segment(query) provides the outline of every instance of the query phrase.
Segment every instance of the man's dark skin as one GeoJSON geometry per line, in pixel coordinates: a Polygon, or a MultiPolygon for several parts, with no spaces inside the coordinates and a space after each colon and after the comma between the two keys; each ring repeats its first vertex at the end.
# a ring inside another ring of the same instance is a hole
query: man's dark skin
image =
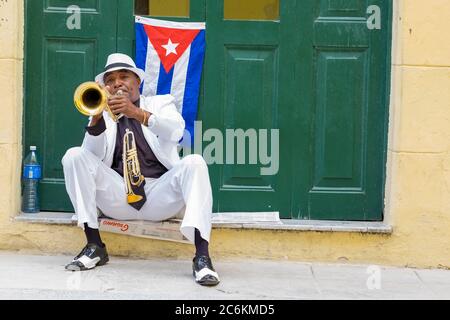
{"type": "MultiPolygon", "coordinates": [[[[125,117],[137,119],[141,124],[144,119],[144,112],[146,121],[145,121],[144,125],[148,126],[148,120],[151,114],[151,113],[135,106],[133,102],[137,101],[140,97],[139,87],[140,85],[140,80],[138,76],[131,71],[124,69],[110,72],[105,74],[104,78],[105,88],[111,95],[108,99],[108,104],[112,112],[116,115],[122,113],[125,117]],[[115,95],[120,90],[122,90],[122,95],[115,95]]],[[[103,116],[103,112],[93,117],[90,126],[95,126],[103,116]]]]}

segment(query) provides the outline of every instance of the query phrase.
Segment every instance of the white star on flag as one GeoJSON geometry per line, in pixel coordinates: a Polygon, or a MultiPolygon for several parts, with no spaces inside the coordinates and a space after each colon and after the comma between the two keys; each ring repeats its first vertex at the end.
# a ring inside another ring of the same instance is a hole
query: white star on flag
{"type": "Polygon", "coordinates": [[[171,39],[169,37],[168,43],[166,45],[162,45],[163,48],[166,49],[166,56],[167,56],[172,53],[176,54],[177,56],[176,47],[180,44],[178,43],[172,43],[171,39]]]}

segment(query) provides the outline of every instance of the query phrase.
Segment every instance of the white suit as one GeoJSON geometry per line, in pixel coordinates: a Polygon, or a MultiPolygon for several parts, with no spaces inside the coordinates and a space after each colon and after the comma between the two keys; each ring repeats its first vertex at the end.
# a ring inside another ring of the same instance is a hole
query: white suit
{"type": "Polygon", "coordinates": [[[177,150],[177,144],[183,135],[184,127],[184,121],[173,102],[174,98],[170,95],[149,97],[140,96],[140,107],[152,114],[149,120],[149,127],[141,125],[145,139],[157,158],[169,171],[157,179],[146,178],[145,192],[148,200],[139,211],[127,204],[126,197],[124,179],[111,168],[116,141],[117,125],[105,111],[103,117],[105,121],[106,130],[98,136],[93,136],[86,132],[82,146],[69,149],[64,156],[62,161],[66,183],[66,188],[76,213],[79,226],[83,228],[86,222],[90,228],[98,228],[97,206],[107,216],[120,220],[146,220],[159,221],[168,219],[175,216],[184,211],[184,215],[180,230],[186,238],[193,242],[195,238],[194,233],[196,228],[200,231],[202,238],[209,242],[211,229],[212,195],[207,165],[200,155],[189,155],[180,160],[177,150]]]}

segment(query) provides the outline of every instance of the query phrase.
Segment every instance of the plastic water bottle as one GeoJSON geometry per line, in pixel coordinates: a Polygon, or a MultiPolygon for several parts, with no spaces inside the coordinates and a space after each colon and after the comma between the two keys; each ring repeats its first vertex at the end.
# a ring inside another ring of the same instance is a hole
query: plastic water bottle
{"type": "Polygon", "coordinates": [[[41,167],[38,159],[36,150],[36,146],[30,146],[30,151],[24,160],[23,167],[23,174],[22,178],[23,182],[22,208],[22,212],[27,213],[36,213],[40,212],[39,196],[39,192],[38,188],[41,177],[41,167]]]}

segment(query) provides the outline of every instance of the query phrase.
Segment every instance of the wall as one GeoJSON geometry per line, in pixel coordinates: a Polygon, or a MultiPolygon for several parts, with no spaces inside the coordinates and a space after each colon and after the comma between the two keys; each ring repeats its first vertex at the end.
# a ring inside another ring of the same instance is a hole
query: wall
{"type": "Polygon", "coordinates": [[[0,95],[2,102],[2,124],[0,127],[0,230],[4,229],[4,225],[9,223],[9,219],[16,214],[20,198],[18,181],[20,174],[20,166],[16,164],[21,163],[21,141],[23,94],[22,84],[23,80],[22,76],[23,62],[23,3],[20,1],[4,0],[0,0],[0,42],[1,46],[0,53],[0,95]]]}
{"type": "MultiPolygon", "coordinates": [[[[417,1],[401,0],[395,2],[392,71],[392,80],[386,190],[386,221],[393,225],[393,235],[343,233],[213,229],[211,251],[214,257],[243,257],[331,262],[368,263],[423,267],[450,267],[450,52],[450,21],[447,14],[450,10],[450,0],[417,1]]],[[[0,41],[2,48],[0,55],[0,95],[3,100],[3,114],[6,118],[0,130],[0,249],[33,252],[42,254],[59,253],[76,254],[84,242],[82,231],[74,227],[39,225],[16,222],[11,218],[19,212],[21,141],[23,97],[22,87],[23,51],[23,5],[18,1],[0,0],[0,41]]],[[[103,234],[110,254],[143,257],[167,257],[190,258],[193,252],[193,246],[107,234],[103,234]]]]}

